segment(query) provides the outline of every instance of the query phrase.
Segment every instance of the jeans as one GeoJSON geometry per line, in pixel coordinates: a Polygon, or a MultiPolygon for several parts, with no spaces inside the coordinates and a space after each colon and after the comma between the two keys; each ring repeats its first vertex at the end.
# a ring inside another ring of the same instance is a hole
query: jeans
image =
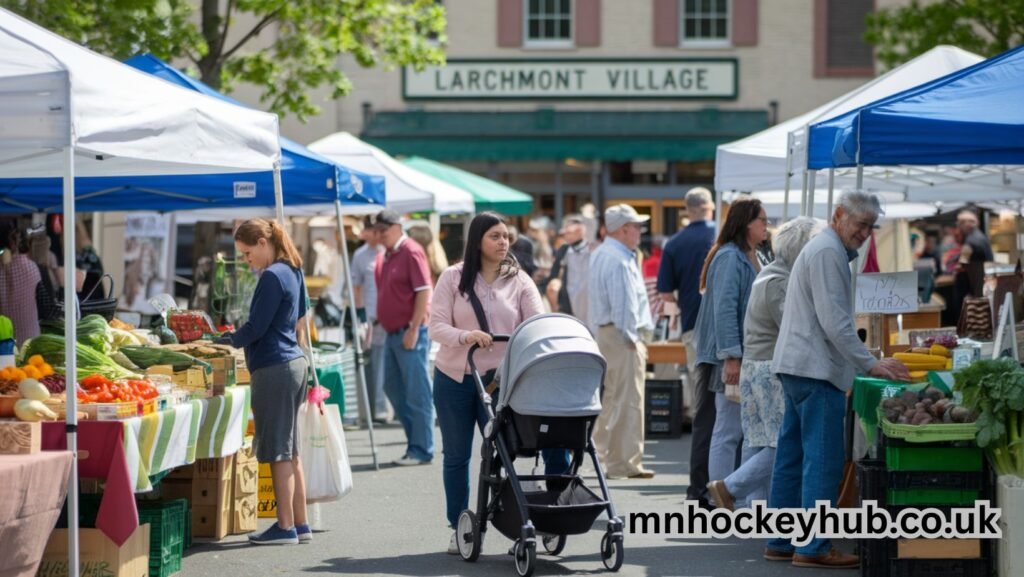
{"type": "Polygon", "coordinates": [[[724,480],[727,489],[736,499],[736,507],[747,507],[755,500],[767,500],[776,452],[774,447],[749,447],[745,442],[742,449],[744,463],[724,480]]]}
{"type": "Polygon", "coordinates": [[[446,513],[449,524],[453,529],[456,525],[458,517],[462,511],[468,508],[471,485],[470,480],[470,464],[473,453],[473,439],[478,424],[482,428],[488,420],[486,411],[477,394],[477,390],[472,376],[468,375],[459,383],[439,370],[435,369],[433,394],[443,445],[443,481],[446,499],[446,513]]]}
{"type": "MultiPolygon", "coordinates": [[[[826,501],[835,507],[843,471],[845,395],[827,381],[780,374],[785,396],[785,411],[779,437],[768,505],[772,508],[814,508],[816,501],[826,501]]],[[[806,545],[795,549],[798,554],[816,556],[828,553],[831,548],[830,540],[817,538],[806,545]]],[[[778,551],[792,551],[795,547],[787,539],[776,538],[768,541],[768,548],[778,551]]]]}
{"type": "MultiPolygon", "coordinates": [[[[372,412],[371,418],[375,419],[388,417],[388,401],[384,391],[385,353],[385,345],[373,344],[370,350],[369,360],[366,364],[367,389],[369,400],[369,405],[372,412]]],[[[376,330],[384,330],[378,326],[376,330]]]]}
{"type": "Polygon", "coordinates": [[[715,393],[715,400],[716,414],[709,452],[708,471],[711,480],[722,480],[736,470],[738,457],[743,439],[741,420],[740,414],[741,408],[739,403],[727,399],[724,393],[715,393]]]}
{"type": "Polygon", "coordinates": [[[434,415],[431,384],[428,372],[428,356],[430,344],[427,335],[427,326],[420,326],[416,346],[411,350],[406,350],[403,344],[404,331],[387,335],[385,343],[385,392],[405,432],[407,439],[406,456],[423,461],[432,461],[434,451],[433,430],[434,415]]]}

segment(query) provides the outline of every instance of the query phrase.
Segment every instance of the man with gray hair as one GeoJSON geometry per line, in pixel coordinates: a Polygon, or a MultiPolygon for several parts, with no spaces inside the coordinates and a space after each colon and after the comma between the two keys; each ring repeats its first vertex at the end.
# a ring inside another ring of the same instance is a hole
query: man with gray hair
{"type": "MultiPolygon", "coordinates": [[[[856,258],[858,249],[868,240],[882,211],[876,196],[862,192],[853,192],[842,196],[828,229],[811,240],[795,260],[789,281],[782,320],[771,369],[781,380],[785,397],[785,409],[779,436],[768,504],[772,508],[814,508],[817,501],[826,501],[835,506],[842,477],[844,455],[843,444],[846,391],[850,390],[856,372],[891,380],[908,381],[909,373],[905,365],[894,359],[877,360],[858,338],[854,322],[850,262],[856,258]]],[[[788,539],[776,538],[768,542],[763,556],[770,561],[791,561],[795,567],[852,568],[859,566],[859,558],[836,551],[828,539],[816,538],[801,547],[794,547],[788,539]]]]}
{"type": "Polygon", "coordinates": [[[688,405],[694,407],[690,460],[690,484],[687,490],[687,497],[709,506],[706,486],[709,481],[708,465],[711,437],[716,418],[715,394],[705,388],[700,391],[694,390],[697,355],[694,330],[701,303],[700,279],[705,259],[715,241],[715,229],[713,219],[714,205],[710,191],[702,187],[694,187],[686,195],[687,214],[690,224],[670,238],[663,249],[656,287],[663,301],[677,303],[681,316],[682,341],[685,347],[688,372],[687,389],[684,393],[688,405]]]}

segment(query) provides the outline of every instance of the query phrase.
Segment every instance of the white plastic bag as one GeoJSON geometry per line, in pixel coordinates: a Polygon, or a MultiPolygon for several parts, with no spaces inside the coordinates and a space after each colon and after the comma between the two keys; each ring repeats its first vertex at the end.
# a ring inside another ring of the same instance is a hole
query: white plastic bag
{"type": "Polygon", "coordinates": [[[299,451],[305,475],[307,503],[337,501],[352,490],[353,483],[343,427],[337,405],[304,403],[300,409],[298,417],[299,433],[299,451]]]}

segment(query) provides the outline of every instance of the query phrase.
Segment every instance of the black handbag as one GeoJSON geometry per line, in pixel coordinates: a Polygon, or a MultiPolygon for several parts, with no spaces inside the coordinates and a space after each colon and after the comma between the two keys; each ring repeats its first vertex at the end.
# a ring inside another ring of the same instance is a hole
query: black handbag
{"type": "MultiPolygon", "coordinates": [[[[108,274],[104,274],[85,297],[78,302],[78,309],[81,317],[87,316],[93,314],[97,314],[103,317],[108,321],[113,320],[117,309],[118,298],[112,297],[93,299],[92,297],[98,289],[102,287],[104,278],[110,282],[110,290],[105,293],[108,295],[114,295],[114,283],[112,277],[108,274]]],[[[66,303],[61,302],[58,307],[63,314],[66,309],[66,303]]]]}

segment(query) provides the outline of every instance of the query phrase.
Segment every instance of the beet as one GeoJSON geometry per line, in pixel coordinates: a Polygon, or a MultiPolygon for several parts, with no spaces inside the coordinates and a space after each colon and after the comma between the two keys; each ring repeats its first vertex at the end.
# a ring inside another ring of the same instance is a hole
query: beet
{"type": "Polygon", "coordinates": [[[945,398],[945,394],[940,390],[931,386],[927,386],[921,393],[922,399],[929,399],[933,401],[933,402],[945,398]]]}
{"type": "Polygon", "coordinates": [[[901,396],[901,399],[905,405],[913,407],[919,400],[918,394],[913,391],[904,391],[901,396]]]}

